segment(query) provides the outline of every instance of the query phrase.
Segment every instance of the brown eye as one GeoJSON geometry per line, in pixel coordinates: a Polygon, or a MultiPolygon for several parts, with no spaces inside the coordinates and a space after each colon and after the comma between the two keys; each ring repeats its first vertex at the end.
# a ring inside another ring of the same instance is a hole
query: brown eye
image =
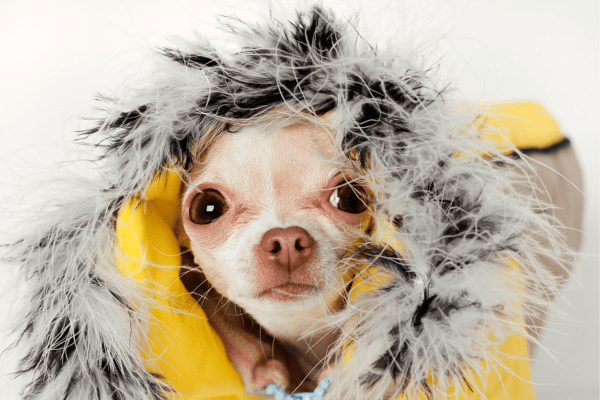
{"type": "Polygon", "coordinates": [[[346,184],[335,189],[329,200],[334,207],[346,213],[357,214],[364,212],[367,208],[366,201],[366,196],[363,190],[359,185],[353,184],[346,184]]]}
{"type": "Polygon", "coordinates": [[[208,224],[216,220],[228,211],[228,206],[222,194],[215,190],[211,189],[207,189],[195,195],[191,203],[189,210],[189,216],[192,222],[203,225],[208,224]]]}

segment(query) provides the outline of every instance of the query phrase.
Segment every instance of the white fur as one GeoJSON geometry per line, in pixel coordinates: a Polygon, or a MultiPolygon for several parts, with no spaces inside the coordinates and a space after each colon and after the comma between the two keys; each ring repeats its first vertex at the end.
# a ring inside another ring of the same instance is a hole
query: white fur
{"type": "MultiPolygon", "coordinates": [[[[333,208],[326,204],[334,188],[323,185],[340,171],[318,157],[320,152],[333,152],[333,142],[326,149],[304,147],[319,137],[327,137],[327,132],[320,132],[312,138],[308,136],[305,143],[298,143],[297,139],[289,134],[289,129],[295,135],[313,131],[302,125],[289,127],[285,135],[279,129],[274,132],[267,132],[267,127],[245,128],[238,132],[225,135],[227,145],[224,149],[217,140],[208,158],[198,171],[192,171],[192,176],[197,176],[184,195],[184,199],[188,199],[197,193],[197,185],[207,182],[219,182],[232,197],[240,197],[249,210],[238,218],[245,222],[233,225],[227,224],[216,232],[226,238],[217,248],[209,246],[194,238],[193,232],[188,231],[195,260],[202,268],[206,276],[225,297],[239,305],[251,315],[273,336],[292,343],[304,336],[307,330],[316,330],[316,324],[331,311],[333,306],[343,294],[344,284],[341,277],[343,270],[336,267],[340,258],[354,239],[349,233],[353,228],[350,224],[343,229],[331,219],[337,215],[330,209],[324,213],[323,206],[333,208]],[[295,226],[305,229],[315,241],[315,265],[310,267],[323,283],[323,289],[294,301],[278,301],[267,298],[260,298],[256,272],[259,267],[253,253],[265,233],[274,228],[285,228],[295,226]],[[320,204],[309,209],[303,196],[314,196],[322,191],[328,192],[320,204]],[[290,162],[287,156],[305,149],[309,157],[303,159],[299,165],[290,162]],[[277,181],[273,170],[289,169],[285,182],[277,181]],[[277,144],[273,144],[275,137],[279,137],[277,144]]],[[[187,230],[203,229],[188,223],[184,224],[187,230]]]]}

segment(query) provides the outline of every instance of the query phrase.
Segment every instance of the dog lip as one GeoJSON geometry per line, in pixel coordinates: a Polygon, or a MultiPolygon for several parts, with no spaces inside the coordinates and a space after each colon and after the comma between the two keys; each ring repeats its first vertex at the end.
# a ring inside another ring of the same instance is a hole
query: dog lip
{"type": "Polygon", "coordinates": [[[286,283],[274,286],[263,291],[256,297],[280,301],[293,301],[298,300],[318,290],[318,287],[311,285],[297,283],[287,282],[286,283]]]}

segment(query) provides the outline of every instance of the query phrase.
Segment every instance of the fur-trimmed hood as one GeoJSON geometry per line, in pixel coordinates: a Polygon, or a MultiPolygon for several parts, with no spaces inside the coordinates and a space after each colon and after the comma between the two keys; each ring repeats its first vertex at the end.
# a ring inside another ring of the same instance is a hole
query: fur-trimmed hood
{"type": "MultiPolygon", "coordinates": [[[[18,323],[20,341],[15,345],[26,351],[20,374],[32,373],[25,399],[164,399],[198,381],[186,399],[242,395],[241,381],[202,314],[180,297],[186,293],[173,271],[182,265],[172,222],[178,207],[179,184],[186,183],[195,158],[232,124],[258,125],[275,112],[280,119],[301,117],[333,130],[338,151],[369,182],[371,215],[376,225],[347,256],[357,269],[348,298],[350,306],[330,318],[329,324],[342,328],[342,334],[330,357],[339,358],[326,399],[377,399],[428,395],[438,399],[453,391],[486,395],[499,362],[512,367],[499,378],[514,381],[515,388],[528,389],[523,317],[544,304],[555,283],[537,260],[540,253],[568,263],[569,255],[555,231],[551,220],[535,199],[519,195],[513,186],[516,152],[513,142],[528,146],[540,125],[511,126],[510,117],[515,106],[490,108],[447,103],[428,75],[428,71],[397,54],[372,49],[350,25],[336,21],[331,13],[316,6],[289,23],[272,20],[266,25],[225,25],[239,44],[237,49],[219,51],[202,38],[182,42],[178,48],[161,49],[155,72],[143,86],[106,101],[106,116],[95,129],[82,133],[82,139],[102,152],[97,176],[75,178],[72,191],[50,203],[43,214],[23,223],[23,229],[9,247],[4,260],[18,265],[27,282],[26,313],[18,323]],[[193,368],[177,369],[168,351],[190,356],[173,342],[182,334],[180,346],[200,349],[193,368]],[[158,338],[152,332],[157,325],[177,336],[158,338]],[[553,239],[553,248],[543,248],[538,233],[553,239]],[[159,367],[160,359],[175,369],[172,375],[159,367]],[[135,242],[133,255],[126,247],[135,242]],[[165,346],[161,354],[153,346],[165,346]]],[[[549,118],[537,105],[521,105],[537,118],[549,118]]],[[[551,145],[563,138],[553,129],[540,145],[551,145]]],[[[498,393],[513,384],[501,381],[498,393]]]]}

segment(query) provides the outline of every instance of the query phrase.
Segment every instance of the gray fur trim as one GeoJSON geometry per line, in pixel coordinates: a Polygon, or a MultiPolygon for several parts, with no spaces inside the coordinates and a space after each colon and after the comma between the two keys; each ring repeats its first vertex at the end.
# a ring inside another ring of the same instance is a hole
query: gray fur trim
{"type": "Polygon", "coordinates": [[[25,389],[23,399],[41,399],[165,399],[169,389],[159,378],[145,371],[139,351],[141,340],[138,336],[143,331],[141,317],[122,293],[128,292],[123,279],[119,277],[114,264],[114,215],[120,204],[119,198],[109,191],[102,190],[85,179],[71,182],[73,188],[54,204],[47,204],[44,214],[38,217],[29,229],[29,234],[14,242],[3,260],[20,265],[22,275],[26,278],[28,311],[18,323],[19,341],[27,345],[27,350],[20,366],[20,374],[31,372],[32,379],[25,389]]]}

